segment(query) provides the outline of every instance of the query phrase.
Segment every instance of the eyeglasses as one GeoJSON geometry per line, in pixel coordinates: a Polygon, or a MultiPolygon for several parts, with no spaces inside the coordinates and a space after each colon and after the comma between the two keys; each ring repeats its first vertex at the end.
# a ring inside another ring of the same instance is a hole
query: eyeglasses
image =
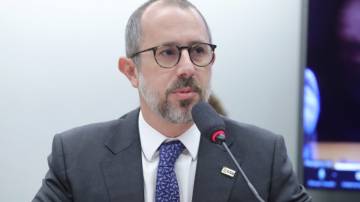
{"type": "Polygon", "coordinates": [[[131,57],[132,58],[140,54],[141,53],[149,51],[153,51],[154,56],[155,60],[160,67],[165,68],[171,68],[179,63],[181,57],[181,53],[183,49],[187,49],[191,62],[195,65],[199,67],[205,67],[212,63],[214,59],[214,52],[216,45],[205,43],[195,43],[194,45],[188,46],[167,45],[163,45],[154,47],[134,53],[131,57]]]}

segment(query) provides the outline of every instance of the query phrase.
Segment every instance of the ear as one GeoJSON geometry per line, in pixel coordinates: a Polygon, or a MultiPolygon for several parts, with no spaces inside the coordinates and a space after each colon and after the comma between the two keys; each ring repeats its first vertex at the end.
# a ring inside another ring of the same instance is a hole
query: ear
{"type": "Polygon", "coordinates": [[[138,86],[138,75],[136,67],[132,59],[124,57],[121,57],[118,62],[118,68],[129,80],[133,87],[137,88],[138,86]]]}

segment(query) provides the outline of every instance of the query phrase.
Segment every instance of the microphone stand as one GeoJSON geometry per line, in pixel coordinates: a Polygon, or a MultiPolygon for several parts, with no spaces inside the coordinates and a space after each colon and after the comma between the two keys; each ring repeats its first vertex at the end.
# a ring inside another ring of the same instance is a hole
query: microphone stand
{"type": "Polygon", "coordinates": [[[257,199],[260,202],[265,202],[258,193],[255,188],[250,181],[244,172],[235,158],[225,142],[220,140],[221,143],[224,147],[228,153],[238,169],[245,180],[249,188],[254,195],[257,199]]]}

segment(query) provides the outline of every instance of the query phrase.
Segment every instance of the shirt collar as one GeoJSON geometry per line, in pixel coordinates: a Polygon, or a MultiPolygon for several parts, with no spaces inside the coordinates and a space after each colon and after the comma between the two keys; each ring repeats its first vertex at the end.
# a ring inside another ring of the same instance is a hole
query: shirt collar
{"type": "Polygon", "coordinates": [[[142,150],[145,156],[148,161],[152,161],[155,157],[156,152],[159,147],[164,141],[168,141],[177,140],[181,141],[184,146],[191,156],[193,160],[197,159],[198,150],[200,141],[200,132],[194,123],[188,130],[179,136],[175,138],[169,138],[159,132],[148,124],[144,119],[140,110],[138,122],[139,128],[140,138],[142,150]]]}

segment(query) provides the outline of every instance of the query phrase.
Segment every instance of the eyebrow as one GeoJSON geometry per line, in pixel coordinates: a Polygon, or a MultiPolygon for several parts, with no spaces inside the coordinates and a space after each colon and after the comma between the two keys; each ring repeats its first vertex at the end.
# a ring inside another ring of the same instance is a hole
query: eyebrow
{"type": "MultiPolygon", "coordinates": [[[[176,42],[166,42],[159,45],[166,46],[176,45],[178,46],[182,46],[185,44],[181,44],[176,42]]],[[[195,41],[191,41],[188,43],[184,45],[186,46],[190,46],[197,43],[209,43],[207,42],[206,42],[198,40],[193,40],[195,41]]]]}

